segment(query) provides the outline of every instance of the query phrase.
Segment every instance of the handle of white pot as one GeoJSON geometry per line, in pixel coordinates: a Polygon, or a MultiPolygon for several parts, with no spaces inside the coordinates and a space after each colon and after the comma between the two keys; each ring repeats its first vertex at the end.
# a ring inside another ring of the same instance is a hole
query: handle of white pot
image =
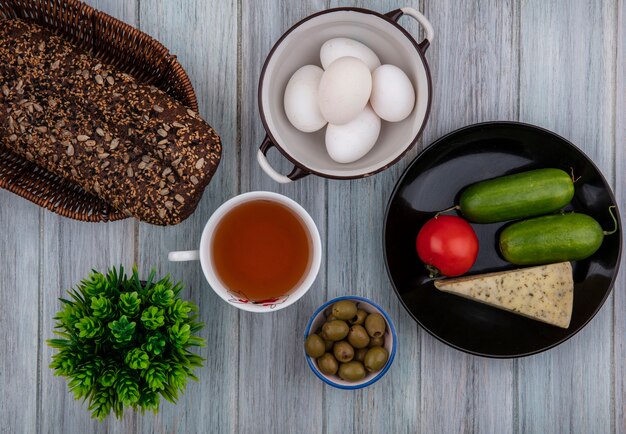
{"type": "Polygon", "coordinates": [[[260,149],[259,149],[257,153],[257,160],[260,166],[265,173],[271,178],[275,181],[279,183],[284,184],[292,182],[292,180],[276,171],[269,163],[266,157],[260,149]]]}
{"type": "Polygon", "coordinates": [[[177,251],[169,252],[168,256],[168,260],[172,262],[193,261],[200,259],[200,255],[198,250],[192,250],[188,251],[177,251]]]}
{"type": "Polygon", "coordinates": [[[434,38],[434,29],[429,21],[422,13],[415,9],[411,7],[403,7],[399,9],[392,11],[386,14],[390,19],[397,22],[401,16],[406,15],[411,17],[415,19],[424,29],[425,36],[423,41],[418,44],[419,48],[423,51],[425,51],[433,40],[434,38]]]}
{"type": "Polygon", "coordinates": [[[283,175],[276,171],[269,163],[266,156],[269,149],[274,146],[274,145],[269,136],[266,136],[257,153],[257,160],[263,171],[275,181],[282,184],[289,183],[308,175],[310,173],[295,165],[292,171],[287,175],[283,175]]]}

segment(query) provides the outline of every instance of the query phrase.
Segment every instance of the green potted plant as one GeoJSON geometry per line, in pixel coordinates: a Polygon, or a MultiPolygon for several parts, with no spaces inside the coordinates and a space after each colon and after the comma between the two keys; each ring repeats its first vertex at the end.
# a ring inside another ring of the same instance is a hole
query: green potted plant
{"type": "Polygon", "coordinates": [[[155,282],[156,271],[152,271],[146,281],[140,280],[135,267],[131,277],[126,276],[121,265],[118,270],[113,268],[105,275],[95,270],[74,289],[68,291],[69,299],[60,298],[64,308],[55,315],[55,333],[60,337],[47,341],[50,346],[59,350],[52,358],[51,367],[57,375],[66,377],[69,388],[75,398],[87,400],[93,417],[101,421],[112,412],[120,419],[125,407],[143,411],[148,410],[158,411],[161,396],[175,404],[179,393],[184,391],[188,378],[197,379],[193,374],[194,368],[202,366],[203,359],[189,350],[193,346],[204,346],[204,340],[195,335],[204,325],[196,321],[196,307],[193,303],[181,300],[178,295],[183,288],[181,283],[173,283],[168,276],[155,282]]]}

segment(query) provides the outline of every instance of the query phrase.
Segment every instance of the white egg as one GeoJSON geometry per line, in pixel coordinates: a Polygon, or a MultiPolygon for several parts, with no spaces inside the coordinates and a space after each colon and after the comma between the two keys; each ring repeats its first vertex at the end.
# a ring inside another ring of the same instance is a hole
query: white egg
{"type": "Polygon", "coordinates": [[[323,74],[319,86],[319,106],[323,117],[330,123],[337,125],[348,123],[362,112],[370,97],[372,82],[372,77],[369,69],[364,62],[354,57],[342,57],[330,64],[323,74]]]}
{"type": "Polygon", "coordinates": [[[321,68],[315,65],[306,65],[297,70],[292,76],[286,86],[284,96],[284,107],[287,117],[293,126],[299,130],[305,132],[314,132],[324,127],[327,122],[323,117],[319,107],[318,96],[319,83],[324,72],[321,68]]]}
{"type": "Polygon", "coordinates": [[[360,159],[370,151],[376,142],[380,133],[381,123],[380,119],[368,104],[362,112],[353,120],[343,125],[338,125],[328,124],[325,137],[326,148],[331,158],[338,163],[350,163],[360,159]]]}
{"type": "Polygon", "coordinates": [[[406,118],[412,111],[415,104],[416,95],[412,83],[404,72],[399,68],[393,65],[386,64],[378,67],[372,74],[372,90],[370,100],[371,105],[378,116],[387,121],[392,122],[397,122],[406,118]]]}
{"type": "Polygon", "coordinates": [[[320,58],[322,66],[325,70],[333,62],[341,57],[350,56],[358,58],[366,64],[371,71],[372,71],[382,64],[381,63],[377,55],[367,46],[355,40],[347,38],[334,38],[325,42],[322,46],[320,52],[320,58]]]}

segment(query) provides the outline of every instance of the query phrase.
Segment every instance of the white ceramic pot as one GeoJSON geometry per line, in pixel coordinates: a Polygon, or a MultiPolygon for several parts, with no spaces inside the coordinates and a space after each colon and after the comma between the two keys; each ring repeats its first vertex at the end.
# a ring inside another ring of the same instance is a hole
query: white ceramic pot
{"type": "Polygon", "coordinates": [[[433,37],[433,28],[424,16],[415,9],[406,7],[383,14],[366,9],[346,7],[326,10],[306,17],[284,33],[271,50],[262,69],[258,93],[260,116],[267,134],[257,154],[259,164],[268,175],[278,182],[287,183],[311,174],[334,179],[349,179],[366,177],[386,169],[398,161],[418,141],[429,115],[432,95],[430,73],[424,54],[433,37]],[[289,79],[296,70],[307,64],[320,64],[319,54],[320,48],[325,41],[338,37],[346,37],[360,41],[376,52],[383,64],[392,64],[402,69],[410,79],[416,92],[416,104],[411,114],[401,122],[393,123],[384,122],[377,143],[369,153],[355,162],[344,164],[333,161],[327,153],[324,143],[324,129],[314,133],[304,133],[293,127],[287,118],[283,105],[284,90],[289,79]],[[281,174],[271,167],[266,157],[268,150],[274,146],[295,166],[289,175],[281,174]],[[397,22],[404,14],[415,19],[424,27],[425,39],[419,43],[397,22]]]}

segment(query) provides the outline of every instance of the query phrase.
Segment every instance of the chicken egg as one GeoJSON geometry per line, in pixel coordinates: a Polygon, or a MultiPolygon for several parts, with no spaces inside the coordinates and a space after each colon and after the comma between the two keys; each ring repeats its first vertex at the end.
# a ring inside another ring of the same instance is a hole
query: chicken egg
{"type": "Polygon", "coordinates": [[[381,63],[377,55],[368,47],[360,42],[352,39],[339,37],[341,38],[334,38],[327,41],[322,45],[320,52],[320,58],[322,66],[325,70],[333,62],[341,57],[350,56],[357,58],[364,62],[368,67],[371,72],[378,67],[381,63]]]}
{"type": "Polygon", "coordinates": [[[383,119],[390,122],[397,122],[407,118],[412,111],[415,104],[416,95],[412,84],[407,75],[399,68],[393,65],[388,64],[384,64],[375,69],[372,74],[372,90],[370,100],[372,107],[378,116],[383,119]]]}
{"type": "Polygon", "coordinates": [[[331,124],[340,125],[348,123],[361,113],[369,100],[372,86],[372,76],[368,67],[364,62],[354,57],[342,57],[330,64],[321,77],[319,88],[319,107],[324,118],[331,124]]]}
{"type": "Polygon", "coordinates": [[[353,120],[343,125],[328,124],[325,137],[326,148],[331,158],[338,163],[350,163],[358,160],[368,153],[376,143],[381,129],[381,121],[368,103],[362,112],[353,120]]]}
{"type": "Polygon", "coordinates": [[[315,65],[307,65],[298,69],[291,77],[285,89],[284,98],[284,108],[288,119],[294,127],[303,132],[314,132],[324,127],[327,123],[320,110],[318,100],[318,91],[321,78],[324,72],[321,68],[315,65]]]}

